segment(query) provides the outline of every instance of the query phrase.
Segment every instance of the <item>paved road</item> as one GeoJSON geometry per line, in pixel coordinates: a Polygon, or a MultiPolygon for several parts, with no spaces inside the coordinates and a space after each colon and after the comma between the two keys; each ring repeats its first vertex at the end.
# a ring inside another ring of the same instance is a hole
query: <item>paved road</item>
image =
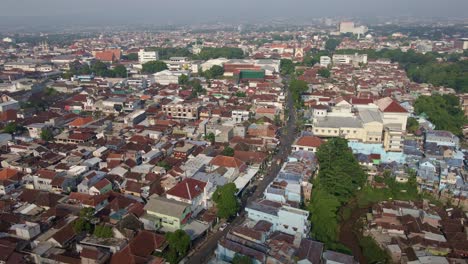
{"type": "MultiPolygon", "coordinates": [[[[248,203],[262,197],[265,189],[274,179],[280,170],[284,160],[287,158],[291,150],[291,146],[295,138],[296,131],[296,114],[293,105],[294,105],[293,98],[288,95],[286,100],[286,106],[288,110],[288,119],[286,125],[283,129],[280,140],[282,140],[277,153],[273,156],[271,165],[268,169],[267,173],[262,181],[258,183],[256,190],[251,196],[247,198],[247,203],[248,203]],[[281,159],[282,163],[277,164],[277,159],[281,159]]],[[[198,264],[207,263],[212,256],[217,246],[217,242],[225,235],[228,233],[232,226],[238,225],[244,221],[245,217],[242,211],[241,216],[236,217],[228,227],[224,230],[211,234],[203,244],[194,250],[195,252],[188,259],[186,263],[193,264],[198,264]]]]}

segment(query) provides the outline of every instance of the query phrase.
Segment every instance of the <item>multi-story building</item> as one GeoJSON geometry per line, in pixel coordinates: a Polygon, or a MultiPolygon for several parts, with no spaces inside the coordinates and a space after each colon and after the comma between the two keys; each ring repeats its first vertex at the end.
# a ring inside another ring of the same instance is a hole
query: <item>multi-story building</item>
{"type": "Polygon", "coordinates": [[[140,49],[140,50],[138,53],[138,57],[139,63],[143,64],[152,61],[156,61],[159,59],[159,55],[157,51],[145,51],[144,49],[140,49]]]}
{"type": "Polygon", "coordinates": [[[252,203],[245,208],[249,218],[256,222],[263,220],[272,223],[272,231],[278,231],[293,235],[300,234],[304,238],[309,232],[310,228],[310,224],[308,220],[309,212],[296,208],[284,205],[280,203],[267,200],[263,200],[252,203]]]}
{"type": "Polygon", "coordinates": [[[333,63],[336,64],[354,64],[356,65],[360,63],[366,64],[367,62],[367,58],[368,58],[367,54],[334,54],[332,58],[333,63]]]}
{"type": "Polygon", "coordinates": [[[200,107],[198,104],[186,103],[171,103],[163,106],[162,109],[165,113],[167,115],[172,118],[182,119],[197,120],[199,117],[199,113],[200,107]]]}

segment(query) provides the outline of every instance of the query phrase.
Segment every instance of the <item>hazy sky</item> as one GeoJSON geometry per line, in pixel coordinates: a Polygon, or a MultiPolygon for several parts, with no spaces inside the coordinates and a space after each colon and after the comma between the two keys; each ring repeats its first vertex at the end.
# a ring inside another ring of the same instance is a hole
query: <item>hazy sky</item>
{"type": "Polygon", "coordinates": [[[319,0],[199,0],[50,0],[0,0],[0,19],[10,19],[21,16],[32,16],[43,19],[74,17],[81,17],[92,20],[117,20],[123,23],[131,23],[132,21],[145,22],[172,23],[203,22],[223,19],[232,21],[253,20],[261,20],[275,18],[304,18],[330,16],[345,16],[352,17],[361,16],[370,17],[381,16],[452,17],[468,17],[468,0],[319,0]]]}

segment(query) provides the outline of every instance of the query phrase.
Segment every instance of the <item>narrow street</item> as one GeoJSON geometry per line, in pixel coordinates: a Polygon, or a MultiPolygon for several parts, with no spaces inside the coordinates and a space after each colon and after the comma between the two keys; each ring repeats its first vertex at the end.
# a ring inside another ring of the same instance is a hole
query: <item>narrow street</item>
{"type": "MultiPolygon", "coordinates": [[[[280,138],[281,143],[280,144],[277,153],[272,158],[272,162],[263,180],[259,182],[255,191],[251,196],[247,198],[247,204],[250,202],[262,197],[264,192],[267,187],[274,179],[282,167],[284,161],[288,156],[291,150],[291,145],[295,139],[296,127],[296,113],[294,109],[294,104],[293,99],[288,93],[286,100],[286,108],[288,112],[288,116],[286,124],[283,128],[280,138]],[[280,164],[276,163],[279,158],[281,160],[280,164]]],[[[244,208],[241,208],[241,212],[239,214],[225,230],[221,231],[216,230],[214,234],[210,234],[207,239],[199,248],[195,249],[195,253],[189,257],[186,263],[193,264],[197,264],[206,263],[212,257],[217,246],[217,242],[226,234],[228,233],[232,226],[238,225],[244,221],[244,208]]]]}

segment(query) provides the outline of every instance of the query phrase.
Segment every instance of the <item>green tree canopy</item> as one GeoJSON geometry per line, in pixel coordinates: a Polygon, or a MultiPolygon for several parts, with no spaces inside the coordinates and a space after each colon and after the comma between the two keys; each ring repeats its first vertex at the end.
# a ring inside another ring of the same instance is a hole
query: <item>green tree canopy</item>
{"type": "Polygon", "coordinates": [[[109,238],[113,237],[112,227],[108,226],[101,225],[97,225],[94,230],[93,235],[100,238],[109,238]]]}
{"type": "Polygon", "coordinates": [[[190,247],[190,241],[191,243],[190,236],[183,230],[179,229],[174,232],[170,232],[166,233],[166,239],[168,243],[169,250],[168,259],[171,264],[179,263],[177,262],[186,255],[190,247]]]}
{"type": "Polygon", "coordinates": [[[318,74],[322,77],[324,78],[328,78],[332,75],[331,74],[330,70],[329,70],[325,68],[321,68],[318,70],[318,74]]]}
{"type": "Polygon", "coordinates": [[[218,65],[214,65],[208,70],[203,73],[203,76],[208,79],[215,79],[223,76],[224,74],[224,69],[223,67],[218,65]]]}
{"type": "Polygon", "coordinates": [[[16,133],[18,131],[19,127],[16,122],[11,122],[9,123],[5,126],[3,130],[5,133],[12,134],[16,133]]]}
{"type": "Polygon", "coordinates": [[[415,112],[418,114],[424,113],[428,115],[428,119],[436,126],[436,129],[442,130],[446,130],[450,131],[456,135],[461,136],[462,134],[462,129],[467,120],[466,119],[460,105],[458,98],[454,95],[433,95],[431,96],[421,96],[416,100],[414,104],[415,112]]]}
{"type": "Polygon", "coordinates": [[[234,155],[234,151],[235,153],[234,149],[228,146],[229,147],[225,147],[222,152],[222,155],[227,156],[233,157],[234,155]]]}
{"type": "Polygon", "coordinates": [[[52,141],[54,138],[54,136],[51,130],[49,129],[45,129],[44,131],[43,129],[40,135],[41,139],[47,142],[50,141],[52,141]]]}
{"type": "Polygon", "coordinates": [[[168,69],[167,64],[162,61],[150,61],[148,62],[143,64],[142,67],[142,72],[144,73],[151,74],[155,73],[168,69]]]}
{"type": "Polygon", "coordinates": [[[127,70],[125,66],[120,64],[116,66],[115,66],[113,70],[112,70],[114,73],[115,77],[118,77],[123,78],[127,77],[127,70]]]}
{"type": "Polygon", "coordinates": [[[298,108],[302,106],[302,94],[308,90],[308,86],[306,82],[302,80],[292,79],[290,82],[289,86],[289,90],[294,101],[296,107],[298,108]]]}
{"type": "Polygon", "coordinates": [[[419,128],[419,124],[416,118],[412,117],[409,117],[407,121],[407,123],[406,130],[411,133],[414,134],[419,128]]]}
{"type": "Polygon", "coordinates": [[[226,47],[218,48],[206,47],[201,50],[201,52],[194,58],[199,59],[206,60],[220,58],[237,59],[241,59],[245,57],[245,55],[242,49],[238,48],[226,47]]]}
{"type": "Polygon", "coordinates": [[[337,39],[328,39],[325,44],[325,49],[329,51],[335,51],[336,49],[339,45],[341,41],[337,39]]]}
{"type": "Polygon", "coordinates": [[[182,75],[178,77],[178,83],[181,85],[186,85],[189,81],[189,77],[187,75],[183,74],[182,75]]]}
{"type": "Polygon", "coordinates": [[[210,133],[207,135],[205,135],[205,140],[207,140],[211,143],[214,144],[215,140],[215,135],[214,133],[210,133]]]}
{"type": "Polygon", "coordinates": [[[232,264],[253,264],[253,262],[251,258],[247,256],[239,254],[235,254],[234,258],[232,260],[232,264]]]}
{"type": "Polygon", "coordinates": [[[320,164],[320,170],[318,177],[319,185],[328,193],[335,196],[341,202],[348,200],[358,189],[362,187],[366,180],[366,175],[362,169],[349,148],[346,139],[338,138],[332,138],[320,146],[317,152],[317,157],[320,164]]]}
{"type": "Polygon", "coordinates": [[[237,190],[235,183],[229,183],[225,185],[218,187],[213,195],[213,200],[216,204],[218,211],[218,216],[222,218],[227,219],[233,216],[235,216],[239,209],[239,204],[238,200],[236,196],[237,190]]]}
{"type": "Polygon", "coordinates": [[[311,217],[310,219],[312,224],[312,237],[327,244],[335,242],[337,238],[339,230],[338,229],[338,223],[337,214],[340,203],[336,197],[328,193],[322,189],[318,189],[313,192],[309,205],[309,209],[311,217]]]}
{"type": "Polygon", "coordinates": [[[134,61],[138,61],[139,57],[138,59],[138,54],[136,53],[130,53],[128,54],[123,56],[124,61],[125,60],[134,61]]]}
{"type": "Polygon", "coordinates": [[[295,71],[295,66],[292,60],[288,59],[281,59],[280,64],[280,70],[281,74],[288,75],[293,74],[295,71]]]}

